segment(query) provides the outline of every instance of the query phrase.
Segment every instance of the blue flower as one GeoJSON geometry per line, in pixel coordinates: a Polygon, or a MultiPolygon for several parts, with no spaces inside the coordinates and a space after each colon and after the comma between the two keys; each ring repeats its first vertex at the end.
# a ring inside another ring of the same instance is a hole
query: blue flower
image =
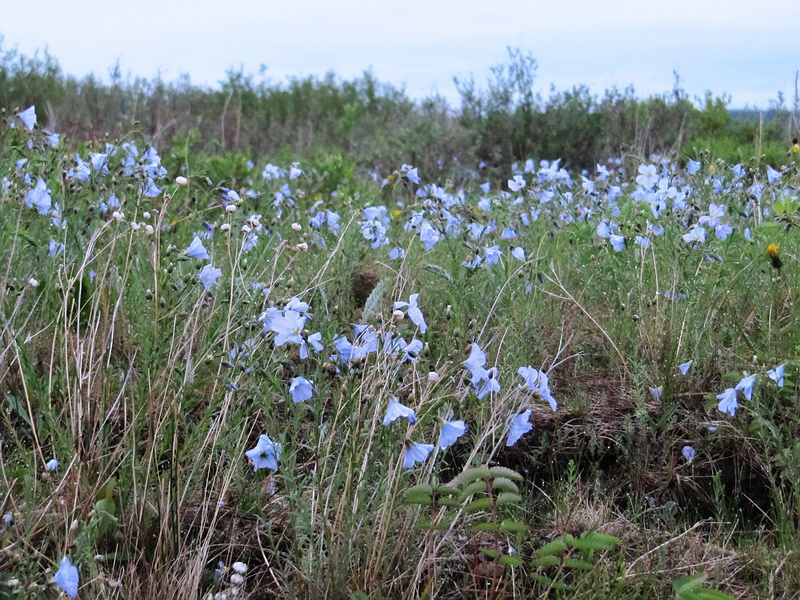
{"type": "Polygon", "coordinates": [[[254,471],[264,468],[268,468],[273,470],[277,470],[282,447],[282,445],[271,440],[267,434],[261,434],[255,447],[245,452],[246,457],[253,463],[254,471]]]}
{"type": "Polygon", "coordinates": [[[42,178],[38,178],[35,187],[27,192],[24,201],[25,205],[29,207],[34,207],[43,215],[48,213],[52,206],[52,201],[51,196],[46,184],[42,178]]]}
{"type": "Polygon", "coordinates": [[[454,444],[461,436],[465,434],[468,428],[467,424],[462,420],[458,420],[454,421],[443,421],[438,443],[441,449],[445,449],[454,444]]]}
{"type": "Polygon", "coordinates": [[[60,134],[56,133],[49,132],[48,130],[44,130],[43,133],[45,136],[50,147],[54,148],[58,146],[60,139],[60,134]]]}
{"type": "Polygon", "coordinates": [[[69,558],[65,556],[61,561],[59,568],[54,578],[56,584],[66,592],[72,598],[76,598],[79,584],[79,574],[77,568],[73,566],[69,558]]]}
{"type": "Polygon", "coordinates": [[[687,361],[687,362],[680,364],[678,367],[680,371],[683,375],[687,374],[692,364],[692,361],[687,361]]]}
{"type": "MultiPolygon", "coordinates": [[[[768,180],[770,184],[774,183],[781,179],[782,173],[776,170],[769,166],[767,168],[767,174],[768,180]]],[[[35,114],[34,119],[35,121],[35,114]]]]}
{"type": "Polygon", "coordinates": [[[706,232],[705,228],[700,225],[694,225],[692,229],[687,233],[682,236],[683,240],[688,243],[695,242],[704,243],[706,240],[706,232]]]}
{"type": "Polygon", "coordinates": [[[54,240],[50,240],[48,247],[48,255],[53,257],[57,257],[65,250],[65,246],[63,243],[57,242],[54,240]]]}
{"type": "Polygon", "coordinates": [[[692,175],[698,172],[701,167],[701,163],[693,160],[689,160],[687,164],[686,169],[687,174],[692,175]]]}
{"type": "Polygon", "coordinates": [[[609,241],[615,251],[619,252],[623,250],[625,245],[625,240],[624,236],[619,235],[615,234],[611,234],[609,237],[609,241]]]}
{"type": "Polygon", "coordinates": [[[208,253],[206,249],[203,245],[202,240],[196,234],[191,243],[185,252],[189,256],[196,259],[201,259],[205,260],[210,258],[208,253]]]}
{"type": "Polygon", "coordinates": [[[663,388],[661,387],[650,387],[648,388],[651,393],[653,397],[657,402],[660,401],[661,397],[663,393],[663,388]]]}
{"type": "Polygon", "coordinates": [[[493,265],[499,262],[500,258],[502,254],[502,250],[496,245],[484,247],[484,252],[486,259],[487,265],[493,265]]]}
{"type": "Polygon", "coordinates": [[[525,252],[524,248],[520,247],[516,247],[511,251],[512,256],[518,260],[523,261],[525,260],[525,252]]]}
{"type": "Polygon", "coordinates": [[[682,454],[688,463],[692,463],[695,458],[696,454],[695,449],[691,446],[687,445],[682,448],[682,454]]]}
{"type": "Polygon", "coordinates": [[[526,186],[526,182],[524,178],[520,175],[514,175],[513,179],[508,180],[507,183],[510,190],[514,192],[518,192],[526,186]]]}
{"type": "Polygon", "coordinates": [[[768,371],[767,375],[771,380],[775,381],[779,388],[784,386],[785,364],[776,367],[773,369],[768,371]]]}
{"type": "Polygon", "coordinates": [[[275,346],[279,347],[289,342],[296,344],[301,344],[303,340],[301,334],[306,322],[307,317],[295,311],[287,310],[284,313],[273,318],[269,326],[270,330],[277,334],[275,338],[275,346]]]}
{"type": "Polygon", "coordinates": [[[403,164],[400,170],[401,174],[407,179],[412,182],[416,184],[420,184],[420,178],[418,174],[418,169],[407,164],[403,164]]]}
{"type": "Polygon", "coordinates": [[[509,429],[509,434],[506,444],[507,448],[512,446],[526,433],[532,430],[533,426],[529,421],[532,412],[531,410],[527,410],[515,416],[509,429]]]}
{"type": "Polygon", "coordinates": [[[518,374],[524,378],[529,390],[540,396],[547,401],[554,412],[557,410],[557,402],[551,394],[549,386],[549,379],[547,373],[538,370],[530,366],[518,368],[518,374]]]}
{"type": "Polygon", "coordinates": [[[403,468],[412,468],[416,463],[425,461],[433,450],[434,446],[431,444],[426,444],[414,442],[406,442],[406,448],[403,459],[403,468]]]}
{"type": "Polygon", "coordinates": [[[718,409],[722,412],[734,416],[738,406],[737,391],[733,388],[728,388],[723,392],[716,396],[720,401],[718,404],[718,409]]]}
{"type": "Polygon", "coordinates": [[[742,378],[737,384],[734,389],[738,391],[741,390],[748,401],[752,400],[752,395],[755,382],[756,378],[756,374],[742,378]]]}
{"type": "Polygon", "coordinates": [[[222,270],[211,265],[207,264],[201,270],[197,276],[207,292],[212,287],[219,284],[219,279],[222,274],[222,270]]]}
{"type": "Polygon", "coordinates": [[[60,465],[59,461],[55,459],[51,459],[46,463],[45,468],[48,471],[53,471],[57,470],[60,465]]]}
{"type": "Polygon", "coordinates": [[[389,401],[385,415],[382,424],[385,426],[402,417],[407,418],[410,424],[414,424],[416,421],[415,411],[396,400],[393,399],[389,401]]]}
{"type": "Polygon", "coordinates": [[[37,114],[36,116],[35,106],[32,106],[21,112],[16,115],[24,124],[28,130],[32,130],[36,124],[37,120],[37,114]]]}
{"type": "Polygon", "coordinates": [[[464,363],[465,367],[469,370],[472,376],[472,383],[475,385],[487,377],[487,371],[484,367],[487,360],[486,355],[475,341],[471,347],[470,355],[464,363]]]}
{"type": "Polygon", "coordinates": [[[421,224],[419,235],[426,251],[431,250],[436,243],[440,240],[441,234],[426,221],[421,224]]]}
{"type": "Polygon", "coordinates": [[[289,391],[293,402],[296,403],[302,402],[311,398],[313,391],[313,382],[301,377],[295,377],[290,384],[289,391]]]}
{"type": "Polygon", "coordinates": [[[424,316],[418,306],[418,301],[419,293],[409,295],[409,302],[399,301],[394,303],[394,310],[407,309],[407,313],[412,322],[419,328],[421,333],[425,333],[427,329],[427,325],[425,321],[424,316]]]}

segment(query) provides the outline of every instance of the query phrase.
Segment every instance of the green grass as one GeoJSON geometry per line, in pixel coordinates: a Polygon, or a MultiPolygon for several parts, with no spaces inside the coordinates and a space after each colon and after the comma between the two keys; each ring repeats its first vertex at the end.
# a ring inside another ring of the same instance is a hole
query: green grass
{"type": "MultiPolygon", "coordinates": [[[[321,155],[292,185],[297,206],[273,207],[273,195],[285,182],[267,182],[238,155],[227,162],[186,151],[163,157],[171,173],[158,197],[143,197],[140,180],[121,173],[120,154],[111,161],[111,173],[78,183],[64,177],[75,161],[63,152],[42,148],[38,136],[16,129],[1,134],[0,170],[11,182],[0,203],[0,394],[0,513],[12,515],[0,534],[0,598],[57,597],[51,577],[63,555],[80,568],[80,598],[202,598],[231,588],[234,561],[248,564],[239,598],[459,598],[464,597],[671,598],[678,578],[705,573],[712,585],[737,597],[791,598],[800,587],[798,520],[800,497],[799,403],[795,384],[800,331],[797,217],[745,216],[746,188],[714,192],[707,165],[692,179],[694,219],[712,202],[725,203],[735,232],[725,241],[709,238],[699,251],[681,239],[687,227],[663,216],[664,236],[648,235],[649,207],[623,193],[617,217],[604,202],[586,199],[577,184],[564,208],[555,199],[528,228],[520,225],[520,212],[539,200],[516,205],[494,193],[491,217],[477,208],[480,181],[463,179],[466,201],[447,209],[470,223],[499,222],[486,242],[463,234],[442,238],[430,252],[402,224],[424,207],[433,226],[446,227],[442,201],[424,204],[397,172],[385,188],[359,173],[344,153],[321,155]],[[419,483],[448,483],[468,468],[488,464],[519,472],[520,498],[498,507],[494,500],[440,511],[403,502],[406,490],[419,483]],[[426,342],[417,362],[403,362],[381,351],[345,366],[331,357],[337,334],[352,338],[354,323],[426,342]],[[307,333],[321,332],[325,350],[301,361],[295,345],[276,346],[258,315],[297,296],[311,306],[307,333]],[[404,440],[436,443],[439,416],[466,420],[470,430],[459,442],[411,469],[402,469],[404,440]],[[463,364],[476,342],[498,368],[502,390],[478,400],[463,364]],[[596,531],[621,540],[607,548],[560,550],[558,565],[531,565],[547,542],[596,531]],[[67,222],[63,230],[25,204],[25,175],[44,177],[67,222]],[[360,232],[364,206],[387,205],[393,244],[372,249],[360,232]],[[745,371],[760,374],[752,401],[742,399],[736,417],[720,414],[715,395],[737,384],[745,371]],[[278,471],[254,470],[243,455],[263,432],[283,445],[278,471]],[[516,369],[527,364],[549,372],[558,412],[522,387],[516,369]],[[417,292],[429,329],[423,336],[409,320],[392,317],[393,303],[417,292]],[[339,235],[308,224],[308,209],[318,199],[341,215],[339,235]],[[510,449],[505,446],[510,415],[528,408],[534,428],[510,449]],[[416,410],[417,424],[381,424],[392,396],[416,410]],[[182,254],[205,221],[214,225],[205,262],[182,254]],[[618,253],[594,231],[600,218],[614,218],[627,240],[618,253]],[[499,264],[469,270],[461,262],[495,242],[504,250],[499,264]],[[314,381],[313,399],[294,405],[287,389],[297,375],[314,381]],[[524,524],[524,531],[486,537],[475,528],[507,519],[524,524]],[[234,213],[224,211],[216,185],[236,186],[243,199],[234,213]],[[207,261],[223,271],[219,284],[206,292],[196,278],[207,261]],[[95,207],[113,193],[124,202],[120,222],[95,207]],[[243,248],[252,214],[265,229],[253,250],[243,248]],[[786,385],[779,389],[763,373],[786,362],[786,385]],[[567,222],[562,214],[592,204],[589,222],[567,222]],[[778,242],[784,267],[774,270],[764,248],[778,242]],[[47,256],[50,239],[66,245],[62,255],[47,256]],[[499,239],[506,223],[515,224],[519,238],[499,239]],[[408,252],[402,261],[387,258],[394,243],[408,252]],[[691,465],[681,455],[685,444],[698,452],[691,465]],[[632,244],[639,234],[650,236],[648,250],[632,244]],[[525,262],[510,257],[514,246],[526,248],[525,262]],[[186,188],[167,181],[180,173],[190,180],[186,188]],[[682,377],[677,365],[690,359],[693,367],[682,377]],[[56,471],[44,470],[51,457],[62,463],[56,471]],[[502,564],[491,553],[515,557],[502,564]],[[658,402],[649,388],[663,388],[658,402]]],[[[796,169],[763,194],[765,208],[773,190],[796,196],[796,169]]]]}

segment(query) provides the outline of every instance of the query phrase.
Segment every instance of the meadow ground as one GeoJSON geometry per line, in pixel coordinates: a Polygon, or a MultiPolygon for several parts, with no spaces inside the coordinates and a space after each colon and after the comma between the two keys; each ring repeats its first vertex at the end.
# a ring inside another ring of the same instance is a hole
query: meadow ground
{"type": "Polygon", "coordinates": [[[797,147],[782,164],[677,161],[659,156],[608,162],[589,172],[569,172],[557,161],[525,161],[497,180],[475,166],[446,181],[433,181],[401,159],[391,173],[359,173],[339,159],[314,164],[227,164],[214,157],[176,152],[162,158],[141,135],[80,145],[77,153],[22,112],[0,131],[0,331],[0,598],[386,598],[796,598],[800,589],[800,405],[796,386],[800,338],[797,147]]]}

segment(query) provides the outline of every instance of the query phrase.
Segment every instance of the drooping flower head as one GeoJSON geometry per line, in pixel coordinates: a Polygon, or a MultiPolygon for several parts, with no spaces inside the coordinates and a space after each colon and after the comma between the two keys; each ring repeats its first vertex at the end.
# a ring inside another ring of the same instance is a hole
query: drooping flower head
{"type": "Polygon", "coordinates": [[[403,459],[403,468],[412,468],[416,463],[426,461],[428,457],[435,447],[431,444],[428,444],[406,441],[405,451],[403,459]]]}
{"type": "Polygon", "coordinates": [[[313,393],[313,382],[301,377],[294,377],[290,385],[289,391],[293,402],[296,403],[302,402],[311,398],[313,393]]]}
{"type": "Polygon", "coordinates": [[[251,460],[254,467],[254,471],[264,468],[268,468],[273,470],[277,470],[282,448],[281,444],[273,442],[267,434],[261,434],[255,447],[245,452],[246,457],[251,460]]]}
{"type": "Polygon", "coordinates": [[[415,411],[412,409],[404,405],[395,399],[391,399],[388,404],[383,423],[384,426],[388,425],[401,417],[407,418],[410,424],[414,424],[416,421],[415,411]]]}
{"type": "Polygon", "coordinates": [[[529,421],[532,411],[530,410],[525,410],[525,411],[516,415],[512,421],[509,431],[508,438],[506,444],[507,447],[511,447],[526,433],[532,430],[533,426],[529,421]]]}
{"type": "Polygon", "coordinates": [[[76,598],[79,585],[79,575],[78,570],[71,562],[69,558],[65,556],[61,561],[59,568],[54,577],[55,583],[62,589],[72,598],[76,598]]]}
{"type": "Polygon", "coordinates": [[[468,429],[467,424],[462,420],[457,420],[455,421],[443,421],[438,443],[441,449],[445,449],[454,444],[461,436],[465,434],[468,429]]]}

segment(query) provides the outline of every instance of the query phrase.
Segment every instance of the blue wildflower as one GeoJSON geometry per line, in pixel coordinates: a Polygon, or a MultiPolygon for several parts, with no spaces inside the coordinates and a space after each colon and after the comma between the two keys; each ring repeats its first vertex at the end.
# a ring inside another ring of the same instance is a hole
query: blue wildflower
{"type": "Polygon", "coordinates": [[[264,468],[268,468],[274,470],[278,470],[278,461],[280,457],[282,449],[282,445],[272,441],[267,434],[261,434],[255,447],[245,452],[246,457],[251,461],[254,467],[254,471],[264,468]]]}
{"type": "Polygon", "coordinates": [[[414,424],[416,421],[415,411],[396,400],[392,399],[388,404],[384,419],[382,424],[385,426],[402,417],[407,418],[410,424],[414,424]]]}
{"type": "Polygon", "coordinates": [[[59,568],[54,577],[55,583],[68,594],[72,598],[76,598],[79,584],[79,574],[77,568],[73,566],[69,558],[65,556],[61,561],[59,568]]]}
{"type": "Polygon", "coordinates": [[[467,424],[462,420],[457,420],[455,421],[443,421],[438,443],[441,449],[445,449],[454,444],[461,436],[465,434],[468,429],[467,424]]]}
{"type": "Polygon", "coordinates": [[[431,444],[426,444],[407,441],[403,461],[403,468],[412,468],[416,463],[426,461],[428,457],[435,447],[431,444]]]}
{"type": "Polygon", "coordinates": [[[294,377],[290,385],[289,390],[293,402],[296,403],[302,402],[311,398],[313,393],[313,382],[301,377],[294,377]]]}
{"type": "Polygon", "coordinates": [[[525,410],[525,411],[516,415],[513,420],[510,427],[506,446],[509,447],[513,446],[524,434],[532,430],[533,426],[529,421],[532,411],[530,410],[525,410]]]}

